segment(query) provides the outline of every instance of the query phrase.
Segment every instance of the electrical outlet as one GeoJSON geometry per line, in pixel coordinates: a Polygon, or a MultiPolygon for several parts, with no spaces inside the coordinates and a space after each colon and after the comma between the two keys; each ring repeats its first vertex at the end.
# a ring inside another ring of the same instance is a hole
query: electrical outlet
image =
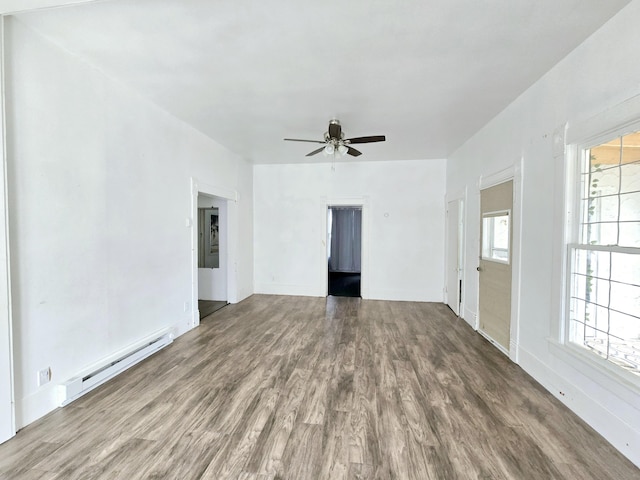
{"type": "Polygon", "coordinates": [[[38,387],[39,387],[47,383],[51,380],[51,371],[50,367],[48,367],[37,372],[37,379],[38,387]]]}
{"type": "Polygon", "coordinates": [[[185,313],[189,312],[189,302],[184,302],[184,311],[185,313]]]}

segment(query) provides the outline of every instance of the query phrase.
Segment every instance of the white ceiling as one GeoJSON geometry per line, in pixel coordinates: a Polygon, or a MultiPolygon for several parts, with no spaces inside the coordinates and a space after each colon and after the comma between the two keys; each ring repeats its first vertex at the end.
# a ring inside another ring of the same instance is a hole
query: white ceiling
{"type": "Polygon", "coordinates": [[[330,118],[340,118],[347,137],[386,134],[387,142],[360,146],[362,160],[445,158],[626,4],[630,0],[408,0],[393,2],[386,0],[315,1],[299,0],[106,0],[101,2],[21,13],[15,16],[22,22],[126,84],[192,126],[254,163],[295,163],[326,160],[321,154],[309,159],[304,157],[315,145],[282,141],[286,137],[321,140],[330,118]]]}

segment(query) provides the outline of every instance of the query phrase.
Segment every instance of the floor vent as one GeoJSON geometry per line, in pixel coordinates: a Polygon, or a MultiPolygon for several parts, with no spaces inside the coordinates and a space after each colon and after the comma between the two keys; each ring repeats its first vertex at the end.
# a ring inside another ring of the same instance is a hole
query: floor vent
{"type": "Polygon", "coordinates": [[[136,364],[169,344],[173,341],[173,334],[167,333],[151,341],[146,342],[114,360],[109,361],[102,366],[95,369],[88,373],[75,377],[61,385],[60,400],[60,405],[64,406],[68,404],[102,384],[128,368],[136,364]]]}

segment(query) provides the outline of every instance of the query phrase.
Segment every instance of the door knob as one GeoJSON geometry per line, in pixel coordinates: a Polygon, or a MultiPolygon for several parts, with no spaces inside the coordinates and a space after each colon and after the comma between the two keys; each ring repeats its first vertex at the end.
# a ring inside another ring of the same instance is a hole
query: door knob
{"type": "Polygon", "coordinates": [[[482,271],[481,267],[479,266],[478,265],[477,270],[478,272],[482,271]]]}

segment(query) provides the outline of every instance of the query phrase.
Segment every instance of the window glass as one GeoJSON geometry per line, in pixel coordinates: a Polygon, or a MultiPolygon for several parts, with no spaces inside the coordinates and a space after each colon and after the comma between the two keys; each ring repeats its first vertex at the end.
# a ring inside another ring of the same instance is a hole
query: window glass
{"type": "Polygon", "coordinates": [[[510,228],[509,225],[509,212],[499,212],[497,213],[491,213],[483,215],[483,231],[482,254],[483,259],[503,262],[508,263],[510,258],[509,249],[510,228]]]}
{"type": "Polygon", "coordinates": [[[590,351],[596,355],[636,375],[640,375],[640,132],[635,132],[583,150],[579,176],[580,186],[577,243],[570,245],[569,253],[571,262],[567,332],[568,341],[590,351]]]}
{"type": "Polygon", "coordinates": [[[584,151],[581,178],[581,224],[579,243],[594,245],[614,245],[630,247],[640,247],[640,172],[640,132],[635,132],[591,148],[584,151]]]}

